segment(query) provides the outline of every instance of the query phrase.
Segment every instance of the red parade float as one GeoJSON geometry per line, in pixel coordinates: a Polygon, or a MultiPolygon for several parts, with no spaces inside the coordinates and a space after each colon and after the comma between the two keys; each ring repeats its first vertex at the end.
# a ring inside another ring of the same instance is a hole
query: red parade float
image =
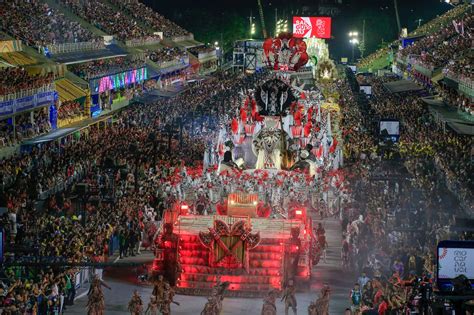
{"type": "Polygon", "coordinates": [[[312,220],[307,217],[305,207],[293,205],[288,219],[275,219],[270,217],[272,209],[258,200],[257,194],[231,193],[225,202],[216,204],[216,215],[194,215],[183,210],[182,204],[178,203],[166,212],[163,222],[163,231],[156,240],[156,256],[153,267],[154,274],[163,274],[167,280],[176,285],[177,292],[184,294],[199,295],[207,295],[218,279],[230,282],[229,294],[235,296],[259,296],[271,289],[281,290],[290,278],[300,285],[307,284],[310,278],[313,258],[310,254],[310,249],[314,246],[312,232],[312,220]]]}
{"type": "MultiPolygon", "coordinates": [[[[211,215],[193,210],[194,206],[176,202],[172,208],[165,211],[161,229],[155,241],[156,257],[153,267],[154,274],[163,274],[177,289],[177,293],[195,295],[208,295],[217,281],[229,281],[229,296],[260,296],[273,289],[282,290],[290,280],[299,286],[309,285],[313,264],[318,261],[318,246],[313,231],[313,221],[307,214],[307,204],[300,204],[296,201],[286,205],[286,209],[274,209],[257,194],[240,190],[227,192],[214,204],[210,206],[211,215]]],[[[231,181],[236,178],[245,179],[259,187],[272,175],[277,186],[293,176],[305,178],[308,184],[314,175],[292,168],[293,162],[280,159],[271,152],[262,153],[264,145],[274,145],[284,157],[286,153],[288,134],[283,131],[282,115],[292,115],[294,120],[289,133],[304,149],[312,134],[319,131],[316,117],[320,115],[320,109],[316,110],[314,106],[306,108],[298,102],[298,98],[305,100],[306,96],[302,91],[293,96],[292,87],[277,77],[259,86],[254,95],[246,95],[235,117],[231,117],[228,122],[228,138],[216,147],[221,160],[217,174],[231,181]],[[244,142],[261,155],[261,167],[258,158],[255,166],[243,171],[231,160],[231,145],[241,146],[244,142]],[[267,160],[275,162],[273,167],[267,160]],[[225,160],[226,153],[229,159],[225,160]]],[[[305,65],[309,60],[304,41],[289,34],[282,34],[276,38],[268,38],[263,45],[265,62],[270,69],[283,72],[296,71],[305,65]]],[[[322,146],[314,149],[315,155],[319,158],[323,155],[322,146]]]]}

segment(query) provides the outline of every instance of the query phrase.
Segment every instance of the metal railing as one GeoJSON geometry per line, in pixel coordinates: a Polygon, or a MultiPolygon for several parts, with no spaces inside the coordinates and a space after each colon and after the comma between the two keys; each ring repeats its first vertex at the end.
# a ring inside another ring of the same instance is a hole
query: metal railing
{"type": "Polygon", "coordinates": [[[190,34],[181,36],[176,36],[171,38],[172,41],[177,42],[190,40],[194,40],[194,36],[191,32],[190,34]]]}
{"type": "Polygon", "coordinates": [[[125,43],[127,47],[133,47],[151,45],[155,45],[160,43],[161,41],[161,39],[157,37],[151,37],[149,38],[145,38],[126,40],[125,43]]]}
{"type": "Polygon", "coordinates": [[[54,55],[57,54],[61,54],[74,52],[85,51],[92,51],[105,49],[105,45],[103,41],[98,41],[100,42],[83,42],[69,43],[57,44],[47,45],[47,47],[50,53],[54,55]]]}
{"type": "Polygon", "coordinates": [[[4,102],[18,99],[26,97],[35,95],[40,93],[47,92],[55,90],[55,84],[51,83],[35,89],[28,89],[5,95],[0,95],[0,102],[4,102]]]}
{"type": "Polygon", "coordinates": [[[181,65],[184,61],[184,65],[190,64],[189,63],[189,57],[186,57],[186,58],[179,60],[174,60],[161,62],[157,62],[158,66],[159,64],[160,69],[163,69],[171,67],[181,65]]]}

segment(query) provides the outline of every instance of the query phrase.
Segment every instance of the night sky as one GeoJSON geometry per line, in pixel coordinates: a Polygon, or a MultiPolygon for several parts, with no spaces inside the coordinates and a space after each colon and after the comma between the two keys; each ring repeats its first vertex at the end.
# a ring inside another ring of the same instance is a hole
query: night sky
{"type": "MultiPolygon", "coordinates": [[[[275,27],[275,7],[278,12],[278,18],[288,18],[291,32],[291,19],[292,15],[315,16],[320,15],[321,9],[334,8],[339,12],[333,18],[333,37],[329,42],[331,55],[335,58],[349,55],[351,49],[347,33],[352,30],[362,31],[362,20],[366,19],[366,55],[380,46],[383,38],[385,42],[395,40],[398,35],[393,0],[315,0],[262,0],[267,30],[273,35],[275,27]]],[[[166,1],[150,0],[141,0],[170,19],[194,33],[197,40],[204,42],[220,41],[222,37],[229,48],[234,39],[249,38],[249,17],[251,13],[256,17],[255,23],[257,27],[256,39],[262,35],[258,13],[257,0],[240,0],[236,1],[222,0],[208,0],[204,1],[194,0],[166,1]]],[[[402,27],[408,27],[409,31],[413,30],[418,23],[417,19],[423,19],[422,23],[448,10],[451,6],[439,0],[398,0],[399,13],[402,27]]]]}

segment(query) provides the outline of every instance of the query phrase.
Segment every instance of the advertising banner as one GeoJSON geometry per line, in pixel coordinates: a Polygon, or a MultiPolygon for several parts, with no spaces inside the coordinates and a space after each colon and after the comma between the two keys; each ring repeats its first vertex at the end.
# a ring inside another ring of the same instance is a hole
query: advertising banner
{"type": "Polygon", "coordinates": [[[30,109],[34,107],[35,105],[35,96],[28,96],[30,97],[26,97],[18,99],[16,101],[15,111],[18,112],[30,109]]]}
{"type": "Polygon", "coordinates": [[[0,102],[0,116],[12,115],[12,114],[24,111],[38,107],[50,105],[54,103],[56,94],[58,92],[52,91],[47,91],[49,92],[44,92],[30,96],[21,98],[14,100],[0,102]]]}
{"type": "Polygon", "coordinates": [[[102,93],[109,90],[122,88],[130,86],[131,84],[140,83],[148,79],[148,72],[146,67],[141,68],[127,71],[90,80],[90,87],[94,93],[102,93]]]}
{"type": "Polygon", "coordinates": [[[0,102],[0,114],[1,116],[5,115],[9,115],[13,113],[14,111],[14,106],[15,102],[14,100],[10,100],[12,101],[0,102]]]}
{"type": "Polygon", "coordinates": [[[438,273],[439,271],[438,277],[442,279],[453,279],[460,275],[464,275],[469,279],[474,279],[474,248],[448,248],[444,247],[442,248],[438,248],[438,273]]]}
{"type": "Polygon", "coordinates": [[[332,22],[330,17],[302,17],[295,16],[293,19],[293,36],[297,38],[318,38],[327,39],[331,38],[331,22],[332,22]]]}
{"type": "Polygon", "coordinates": [[[47,104],[51,104],[54,100],[54,92],[48,91],[50,92],[46,92],[37,94],[36,99],[36,106],[46,105],[47,104]]]}

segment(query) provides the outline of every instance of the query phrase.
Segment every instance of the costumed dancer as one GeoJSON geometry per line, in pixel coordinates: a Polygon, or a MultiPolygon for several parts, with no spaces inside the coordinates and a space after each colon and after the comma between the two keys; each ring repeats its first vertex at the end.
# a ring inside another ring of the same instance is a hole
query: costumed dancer
{"type": "Polygon", "coordinates": [[[158,315],[158,309],[159,305],[156,296],[152,295],[150,297],[150,301],[145,312],[145,315],[158,315]]]}
{"type": "Polygon", "coordinates": [[[226,170],[237,169],[239,168],[237,164],[233,161],[232,154],[230,150],[229,150],[224,153],[224,157],[219,166],[218,171],[219,174],[224,171],[226,170]]]}
{"type": "Polygon", "coordinates": [[[128,304],[128,311],[129,309],[131,315],[141,315],[143,311],[143,302],[137,290],[134,290],[132,297],[128,304]]]}
{"type": "Polygon", "coordinates": [[[210,298],[208,296],[208,301],[200,315],[219,315],[222,309],[222,304],[224,297],[224,293],[228,288],[231,282],[226,281],[221,283],[220,276],[218,276],[216,281],[216,285],[212,289],[210,298]]]}
{"type": "Polygon", "coordinates": [[[275,290],[270,290],[264,300],[264,302],[262,308],[261,315],[275,315],[277,314],[276,305],[275,306],[277,293],[275,290]]]}
{"type": "Polygon", "coordinates": [[[208,300],[205,305],[203,310],[201,311],[200,315],[219,315],[220,311],[218,304],[217,297],[215,296],[212,296],[208,297],[208,300]]]}
{"type": "Polygon", "coordinates": [[[166,283],[162,275],[159,275],[157,280],[154,283],[154,287],[152,293],[153,296],[155,296],[156,300],[159,301],[163,299],[164,290],[165,284],[166,283]]]}
{"type": "Polygon", "coordinates": [[[164,315],[170,315],[171,313],[170,305],[173,303],[177,305],[181,305],[179,303],[174,301],[173,299],[175,294],[174,289],[167,283],[165,283],[164,286],[163,298],[159,301],[159,306],[160,312],[164,315]]]}
{"type": "Polygon", "coordinates": [[[284,291],[283,297],[282,297],[281,301],[285,301],[285,315],[289,315],[289,309],[292,308],[293,312],[294,315],[298,314],[297,313],[296,289],[294,286],[293,280],[289,280],[287,285],[284,291]]]}
{"type": "Polygon", "coordinates": [[[311,303],[308,308],[308,315],[329,315],[329,309],[330,291],[331,291],[328,285],[329,284],[324,284],[323,289],[322,287],[320,295],[316,301],[312,302],[311,303]]]}
{"type": "Polygon", "coordinates": [[[103,292],[102,293],[102,285],[110,290],[112,289],[96,275],[94,274],[88,294],[88,301],[86,307],[88,311],[88,315],[104,315],[105,304],[103,292]]]}

